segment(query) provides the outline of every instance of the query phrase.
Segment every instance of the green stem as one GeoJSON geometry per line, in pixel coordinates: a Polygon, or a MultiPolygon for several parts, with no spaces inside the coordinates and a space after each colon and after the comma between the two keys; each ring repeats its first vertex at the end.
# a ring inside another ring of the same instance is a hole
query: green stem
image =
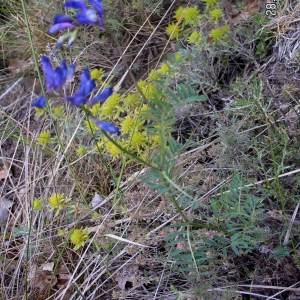
{"type": "Polygon", "coordinates": [[[30,26],[26,9],[25,2],[24,0],[21,0],[23,13],[24,15],[25,22],[29,40],[30,44],[31,50],[33,57],[35,68],[37,72],[38,76],[42,91],[43,96],[45,96],[45,92],[43,84],[42,76],[40,70],[38,66],[39,66],[37,55],[34,47],[33,42],[32,34],[30,26]]]}

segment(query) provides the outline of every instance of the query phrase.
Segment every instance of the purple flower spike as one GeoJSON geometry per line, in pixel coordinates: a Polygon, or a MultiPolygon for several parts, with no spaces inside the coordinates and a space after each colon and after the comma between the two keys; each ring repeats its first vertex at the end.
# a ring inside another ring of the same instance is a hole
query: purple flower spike
{"type": "Polygon", "coordinates": [[[104,30],[104,10],[102,2],[102,0],[89,0],[89,1],[92,6],[96,11],[98,15],[99,19],[98,21],[101,29],[104,30]]]}
{"type": "Polygon", "coordinates": [[[102,103],[106,101],[113,93],[113,88],[111,87],[107,87],[109,88],[105,88],[100,94],[96,96],[91,100],[90,105],[93,105],[97,103],[102,103]]]}
{"type": "Polygon", "coordinates": [[[57,23],[59,24],[52,25],[49,30],[49,34],[54,34],[60,31],[63,31],[67,29],[71,29],[75,27],[73,24],[69,23],[57,23]]]}
{"type": "Polygon", "coordinates": [[[74,75],[75,70],[75,66],[76,65],[72,64],[68,66],[65,60],[63,60],[59,66],[54,69],[49,58],[48,57],[44,55],[41,59],[41,65],[43,72],[44,75],[46,88],[48,91],[53,90],[57,90],[61,88],[66,82],[68,80],[74,75]]]}
{"type": "Polygon", "coordinates": [[[45,80],[47,90],[49,90],[53,89],[54,85],[53,80],[54,82],[55,73],[53,69],[52,65],[49,58],[46,56],[42,56],[41,61],[41,65],[43,72],[45,80]]]}
{"type": "Polygon", "coordinates": [[[120,129],[114,124],[110,122],[105,121],[101,121],[97,120],[95,123],[100,129],[110,134],[113,134],[120,135],[120,129]]]}
{"type": "Polygon", "coordinates": [[[57,15],[54,17],[53,24],[48,31],[50,34],[54,34],[60,31],[63,31],[67,29],[71,29],[75,27],[75,26],[73,23],[73,22],[72,18],[66,15],[57,15]]]}
{"type": "Polygon", "coordinates": [[[88,68],[84,69],[82,73],[80,78],[81,84],[79,89],[78,92],[82,95],[86,97],[88,97],[96,86],[95,82],[91,77],[89,70],[87,69],[88,68]]]}
{"type": "Polygon", "coordinates": [[[76,18],[78,22],[82,25],[93,25],[97,24],[98,18],[97,13],[92,9],[85,9],[87,10],[83,10],[77,13],[76,18]]]}
{"type": "Polygon", "coordinates": [[[96,86],[95,81],[91,78],[90,73],[88,69],[84,69],[80,77],[80,84],[79,88],[73,96],[69,96],[67,99],[71,102],[71,104],[78,107],[83,105],[87,102],[88,98],[93,90],[96,86]]]}
{"type": "Polygon", "coordinates": [[[47,104],[47,101],[45,97],[43,96],[41,96],[39,97],[34,100],[33,99],[32,106],[33,107],[41,109],[45,108],[47,104]]]}
{"type": "Polygon", "coordinates": [[[86,9],[86,5],[84,0],[76,0],[72,1],[67,1],[64,5],[65,8],[72,9],[77,9],[84,10],[86,9]]]}

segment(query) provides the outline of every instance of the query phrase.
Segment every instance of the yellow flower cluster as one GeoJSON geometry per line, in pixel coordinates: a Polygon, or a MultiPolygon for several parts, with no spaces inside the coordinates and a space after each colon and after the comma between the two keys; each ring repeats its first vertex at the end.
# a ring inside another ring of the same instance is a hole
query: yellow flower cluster
{"type": "Polygon", "coordinates": [[[175,18],[179,23],[182,22],[186,25],[197,25],[198,22],[200,17],[200,13],[198,7],[194,6],[190,7],[185,7],[179,6],[175,13],[175,18]]]}
{"type": "Polygon", "coordinates": [[[95,80],[97,82],[102,83],[104,75],[104,70],[101,68],[97,69],[93,69],[91,72],[91,78],[95,80]]]}
{"type": "Polygon", "coordinates": [[[48,200],[48,202],[50,206],[53,210],[60,210],[64,207],[66,203],[66,199],[64,195],[59,193],[56,193],[52,195],[51,196],[48,200]]]}
{"type": "Polygon", "coordinates": [[[166,32],[170,39],[172,40],[176,39],[176,41],[179,37],[181,32],[181,30],[178,24],[176,23],[172,23],[168,24],[168,25],[166,29],[166,32]]]}
{"type": "Polygon", "coordinates": [[[218,4],[219,0],[204,0],[204,2],[206,6],[208,9],[212,8],[218,4]]]}
{"type": "Polygon", "coordinates": [[[202,34],[199,32],[195,31],[194,30],[188,38],[187,41],[191,44],[195,44],[195,45],[200,43],[202,39],[202,34]]]}
{"type": "Polygon", "coordinates": [[[120,106],[121,95],[117,93],[115,93],[109,97],[103,104],[101,108],[101,116],[103,117],[107,117],[117,112],[120,106]]]}
{"type": "Polygon", "coordinates": [[[115,144],[110,141],[105,141],[104,145],[106,150],[111,156],[117,158],[115,157],[119,157],[122,153],[121,149],[116,146],[115,144]]]}
{"type": "MultiPolygon", "coordinates": [[[[167,26],[166,31],[170,39],[177,40],[181,37],[185,38],[185,39],[189,44],[196,45],[200,44],[204,40],[202,34],[199,30],[199,26],[200,20],[200,12],[197,6],[193,6],[187,7],[179,6],[175,12],[174,17],[176,22],[171,23],[167,26]]],[[[223,13],[222,9],[218,6],[219,0],[204,0],[206,5],[205,15],[207,20],[214,24],[220,22],[222,19],[223,13]]],[[[229,26],[219,26],[221,27],[213,28],[209,33],[210,41],[217,42],[226,37],[229,31],[229,26]]],[[[157,74],[151,74],[153,79],[154,77],[157,74]]]]}
{"type": "Polygon", "coordinates": [[[222,13],[223,14],[221,9],[219,8],[216,8],[212,9],[209,13],[211,20],[216,21],[214,22],[218,22],[222,17],[222,13]]]}
{"type": "Polygon", "coordinates": [[[175,12],[174,19],[175,17],[176,22],[171,23],[167,25],[166,32],[167,34],[171,40],[179,39],[180,35],[185,31],[186,31],[186,26],[190,27],[194,27],[198,25],[200,18],[200,12],[197,6],[185,7],[181,6],[180,5],[175,12]]]}
{"type": "Polygon", "coordinates": [[[213,41],[217,42],[221,40],[225,37],[226,37],[230,30],[229,26],[227,25],[219,27],[218,27],[211,30],[209,34],[210,37],[213,41]]]}
{"type": "Polygon", "coordinates": [[[85,228],[80,228],[78,229],[73,229],[70,235],[70,240],[71,242],[74,246],[73,250],[77,250],[85,245],[89,237],[89,234],[87,229],[85,228]]]}
{"type": "MultiPolygon", "coordinates": [[[[145,118],[146,114],[149,109],[149,104],[152,100],[163,99],[161,93],[157,87],[157,83],[162,79],[171,75],[173,71],[169,63],[163,63],[158,67],[151,71],[146,79],[138,81],[137,86],[137,90],[125,95],[115,93],[107,99],[104,103],[100,103],[93,105],[90,111],[95,118],[103,120],[111,120],[120,126],[121,132],[121,136],[115,141],[121,146],[131,152],[135,153],[141,157],[149,158],[149,154],[160,144],[160,137],[153,133],[149,133],[145,125],[145,118]]],[[[105,138],[102,137],[97,143],[97,149],[105,152],[114,158],[120,158],[122,155],[122,150],[116,144],[105,138]]],[[[95,133],[99,132],[96,125],[92,122],[85,121],[85,126],[88,131],[95,133]]],[[[82,156],[85,152],[80,147],[76,150],[77,156],[82,156]]]]}

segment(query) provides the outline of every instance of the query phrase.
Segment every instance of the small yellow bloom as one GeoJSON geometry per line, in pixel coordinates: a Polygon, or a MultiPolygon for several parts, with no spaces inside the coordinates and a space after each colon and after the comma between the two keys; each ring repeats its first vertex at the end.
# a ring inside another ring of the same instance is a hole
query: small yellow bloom
{"type": "Polygon", "coordinates": [[[162,141],[162,139],[160,135],[154,135],[154,137],[153,135],[151,139],[153,144],[154,145],[156,146],[161,145],[162,141]]]}
{"type": "Polygon", "coordinates": [[[55,106],[52,110],[52,112],[54,119],[61,119],[63,117],[64,113],[64,107],[61,105],[57,105],[59,106],[55,106]]]}
{"type": "Polygon", "coordinates": [[[74,250],[76,250],[84,246],[88,239],[88,230],[85,228],[81,228],[79,229],[73,229],[73,230],[70,235],[70,240],[71,242],[74,246],[74,250]]]}
{"type": "Polygon", "coordinates": [[[184,18],[184,24],[195,25],[197,24],[199,20],[200,14],[198,7],[194,6],[190,7],[186,7],[185,9],[184,18]]]}
{"type": "Polygon", "coordinates": [[[133,117],[129,116],[127,116],[121,123],[121,129],[124,134],[126,134],[133,130],[134,129],[137,122],[133,117]]]}
{"type": "Polygon", "coordinates": [[[220,8],[217,8],[213,9],[209,12],[210,16],[211,19],[216,22],[220,20],[222,17],[222,10],[220,8]]]}
{"type": "Polygon", "coordinates": [[[104,103],[102,106],[101,110],[101,114],[104,116],[109,116],[113,114],[113,113],[118,107],[121,98],[120,95],[121,94],[115,93],[109,97],[104,103]]]}
{"type": "Polygon", "coordinates": [[[123,101],[124,101],[124,105],[129,108],[137,107],[141,102],[141,97],[138,93],[134,92],[136,93],[131,93],[126,96],[123,101]]]}
{"type": "Polygon", "coordinates": [[[207,8],[211,8],[217,5],[219,1],[220,0],[204,0],[205,3],[207,8]]]}
{"type": "Polygon", "coordinates": [[[149,100],[152,98],[154,98],[157,93],[157,89],[155,85],[144,80],[141,80],[137,82],[138,86],[141,90],[146,98],[149,100]]]}
{"type": "Polygon", "coordinates": [[[201,42],[202,38],[202,34],[199,32],[195,31],[194,30],[188,38],[187,41],[191,44],[199,44],[201,42]]]}
{"type": "Polygon", "coordinates": [[[179,6],[175,13],[175,19],[179,22],[183,21],[184,24],[192,25],[196,25],[199,19],[200,15],[200,14],[199,10],[197,6],[187,7],[183,8],[185,7],[179,6]]]}
{"type": "Polygon", "coordinates": [[[91,72],[91,78],[98,82],[102,82],[104,75],[104,70],[101,68],[97,69],[93,69],[91,72]]]}
{"type": "Polygon", "coordinates": [[[33,210],[34,210],[38,211],[42,209],[43,205],[41,200],[39,199],[34,199],[33,202],[33,206],[32,204],[33,210]]]}
{"type": "Polygon", "coordinates": [[[229,26],[227,25],[219,27],[211,30],[209,34],[210,38],[212,38],[212,40],[216,42],[219,41],[225,37],[226,37],[230,30],[229,26]]]}
{"type": "Polygon", "coordinates": [[[87,150],[85,146],[81,145],[76,149],[76,152],[77,156],[81,157],[84,156],[87,152],[87,150]]]}
{"type": "Polygon", "coordinates": [[[170,38],[171,40],[176,39],[178,39],[180,35],[181,31],[180,27],[176,23],[172,23],[168,25],[166,29],[167,34],[170,38]]]}
{"type": "Polygon", "coordinates": [[[159,73],[163,75],[167,75],[171,72],[171,68],[170,67],[167,63],[163,63],[158,70],[159,73]]]}
{"type": "Polygon", "coordinates": [[[131,145],[135,148],[138,148],[144,145],[146,141],[146,137],[145,134],[137,131],[138,132],[135,132],[131,135],[130,140],[131,145]]]}
{"type": "Polygon", "coordinates": [[[37,143],[42,146],[45,146],[49,144],[51,139],[51,136],[50,131],[46,130],[42,131],[41,131],[37,138],[37,143]]]}
{"type": "Polygon", "coordinates": [[[120,156],[122,152],[116,145],[109,141],[108,140],[105,144],[105,148],[108,153],[113,157],[118,157],[120,156]]]}
{"type": "Polygon", "coordinates": [[[66,201],[65,197],[64,195],[59,193],[54,193],[48,200],[48,202],[51,208],[57,210],[63,208],[66,201]]]}
{"type": "Polygon", "coordinates": [[[176,9],[175,14],[175,19],[180,22],[184,19],[185,15],[185,8],[181,6],[180,6],[176,9]]]}
{"type": "Polygon", "coordinates": [[[150,109],[148,105],[147,104],[143,104],[139,111],[141,114],[145,113],[150,109]]]}
{"type": "Polygon", "coordinates": [[[161,75],[159,71],[156,69],[152,69],[154,70],[151,70],[148,76],[148,79],[154,81],[160,79],[161,75]]]}
{"type": "Polygon", "coordinates": [[[91,112],[94,117],[99,117],[101,114],[101,104],[99,103],[97,103],[93,105],[90,109],[91,112]]]}

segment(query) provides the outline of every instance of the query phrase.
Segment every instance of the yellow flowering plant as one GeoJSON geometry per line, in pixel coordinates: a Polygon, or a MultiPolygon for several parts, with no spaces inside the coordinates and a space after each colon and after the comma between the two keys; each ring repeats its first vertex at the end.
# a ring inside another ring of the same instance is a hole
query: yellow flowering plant
{"type": "Polygon", "coordinates": [[[212,9],[209,13],[210,19],[215,22],[218,22],[222,17],[223,12],[222,11],[220,8],[216,8],[212,9]]]}
{"type": "Polygon", "coordinates": [[[185,7],[179,6],[175,12],[175,18],[180,24],[181,22],[185,25],[197,25],[198,22],[200,17],[200,12],[197,6],[185,7]]]}
{"type": "Polygon", "coordinates": [[[191,44],[195,44],[195,45],[200,43],[202,39],[202,34],[200,32],[194,31],[193,31],[187,39],[187,41],[191,44]]]}
{"type": "Polygon", "coordinates": [[[64,113],[64,106],[62,105],[56,105],[58,106],[54,106],[52,109],[52,113],[53,117],[55,120],[59,120],[63,117],[64,113]]]}
{"type": "Polygon", "coordinates": [[[43,204],[41,199],[34,199],[32,203],[32,206],[33,210],[38,211],[42,209],[43,208],[43,204]]]}
{"type": "Polygon", "coordinates": [[[103,104],[101,108],[100,113],[103,117],[107,117],[117,113],[120,108],[120,105],[121,95],[117,93],[115,93],[109,97],[103,104]]]}
{"type": "Polygon", "coordinates": [[[49,130],[44,130],[40,132],[37,138],[37,143],[41,146],[45,147],[46,146],[50,143],[51,139],[51,134],[49,130]]]}
{"type": "Polygon", "coordinates": [[[167,34],[171,40],[179,39],[179,38],[181,31],[181,30],[178,24],[176,23],[171,23],[167,26],[166,31],[167,34]]]}
{"type": "Polygon", "coordinates": [[[70,234],[70,241],[74,247],[72,248],[75,250],[77,250],[84,246],[88,240],[89,236],[88,230],[85,228],[79,228],[77,229],[73,229],[70,234]]]}
{"type": "Polygon", "coordinates": [[[48,201],[50,208],[56,212],[56,216],[63,208],[65,208],[67,201],[66,197],[63,194],[59,193],[54,193],[49,197],[48,201]]]}
{"type": "Polygon", "coordinates": [[[91,78],[95,80],[97,82],[102,83],[104,75],[104,70],[101,68],[97,68],[99,69],[95,69],[91,70],[91,78]]]}
{"type": "Polygon", "coordinates": [[[228,33],[229,33],[230,29],[228,25],[223,25],[225,26],[222,26],[215,28],[210,31],[209,36],[214,42],[217,42],[227,37],[228,33]]]}
{"type": "Polygon", "coordinates": [[[205,3],[207,9],[210,9],[216,6],[219,2],[219,0],[204,0],[204,4],[205,3]]]}

